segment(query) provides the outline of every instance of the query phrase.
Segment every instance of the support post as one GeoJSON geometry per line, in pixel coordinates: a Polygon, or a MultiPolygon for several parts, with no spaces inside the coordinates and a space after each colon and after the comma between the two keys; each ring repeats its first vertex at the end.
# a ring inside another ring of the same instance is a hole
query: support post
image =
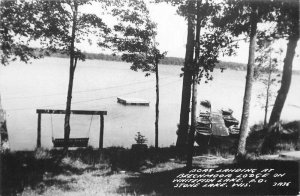
{"type": "Polygon", "coordinates": [[[38,113],[38,119],[37,134],[37,148],[40,148],[41,146],[41,113],[38,113]]]}
{"type": "Polygon", "coordinates": [[[100,129],[99,144],[99,149],[103,149],[103,142],[104,128],[104,117],[101,113],[100,118],[100,129]]]}

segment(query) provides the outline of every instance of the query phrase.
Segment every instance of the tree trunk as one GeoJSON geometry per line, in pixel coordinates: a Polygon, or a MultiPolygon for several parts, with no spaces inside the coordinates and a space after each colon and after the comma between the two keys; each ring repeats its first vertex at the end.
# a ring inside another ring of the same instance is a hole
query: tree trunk
{"type": "MultiPolygon", "coordinates": [[[[295,51],[299,37],[298,36],[300,35],[289,36],[289,41],[287,45],[287,49],[286,56],[284,62],[283,73],[282,77],[280,90],[278,92],[270,118],[268,126],[268,130],[261,147],[261,153],[266,153],[270,151],[272,152],[277,142],[277,138],[278,137],[274,136],[274,131],[279,122],[281,113],[288,93],[290,87],[292,75],[292,64],[295,53],[295,51]]],[[[297,147],[295,148],[300,149],[300,138],[298,138],[297,147]]]]}
{"type": "Polygon", "coordinates": [[[195,57],[193,69],[194,73],[193,74],[192,95],[191,125],[191,127],[190,131],[188,135],[188,145],[187,158],[187,162],[186,166],[188,170],[192,168],[192,162],[194,151],[194,138],[196,130],[197,118],[197,100],[198,80],[199,69],[200,47],[200,40],[201,22],[200,9],[201,1],[197,1],[197,16],[196,33],[196,37],[195,44],[196,42],[195,53],[195,57]]]}
{"type": "Polygon", "coordinates": [[[273,127],[275,123],[279,122],[282,110],[289,90],[291,82],[292,76],[292,65],[295,53],[295,51],[299,37],[297,36],[292,36],[290,37],[289,38],[289,43],[288,41],[286,56],[284,60],[283,75],[282,74],[281,86],[275,101],[273,109],[270,118],[269,123],[269,127],[273,127]]]}
{"type": "Polygon", "coordinates": [[[196,126],[197,120],[196,122],[197,117],[196,113],[197,109],[197,89],[198,81],[197,83],[198,78],[196,74],[195,74],[193,78],[192,93],[192,101],[191,120],[191,126],[188,139],[188,145],[187,158],[187,162],[186,166],[189,170],[192,166],[192,162],[194,151],[194,138],[196,126]]]}
{"type": "MultiPolygon", "coordinates": [[[[296,150],[300,150],[300,130],[298,130],[298,138],[297,143],[296,150]]],[[[300,126],[300,121],[298,121],[298,129],[300,126]]]]}
{"type": "Polygon", "coordinates": [[[264,127],[268,126],[267,125],[267,118],[268,112],[269,98],[269,89],[270,91],[269,87],[270,89],[270,85],[268,82],[267,92],[266,97],[265,110],[264,123],[264,127]]]}
{"type": "MultiPolygon", "coordinates": [[[[192,79],[191,66],[193,62],[194,44],[194,26],[193,21],[194,19],[193,14],[190,13],[188,16],[188,31],[187,40],[186,51],[184,69],[183,68],[184,73],[183,77],[182,94],[181,107],[180,114],[180,118],[178,134],[176,145],[176,146],[181,148],[185,148],[187,143],[187,139],[189,123],[190,100],[191,96],[191,87],[192,79]]],[[[190,10],[194,5],[193,1],[189,1],[189,6],[190,10]]]]}
{"type": "Polygon", "coordinates": [[[158,68],[158,64],[157,62],[155,67],[156,77],[156,108],[154,109],[156,109],[155,113],[156,111],[155,127],[155,148],[158,148],[158,128],[159,124],[158,126],[159,120],[159,77],[158,68]]]}
{"type": "Polygon", "coordinates": [[[248,133],[249,128],[248,125],[250,110],[251,94],[253,82],[254,65],[255,59],[255,51],[257,32],[257,9],[256,7],[252,7],[252,13],[251,11],[250,21],[251,27],[250,34],[249,55],[248,59],[247,72],[245,90],[243,102],[243,108],[241,121],[239,142],[237,152],[237,157],[243,157],[246,153],[245,147],[246,145],[246,140],[248,133]]]}
{"type": "Polygon", "coordinates": [[[267,89],[266,99],[265,108],[264,126],[265,128],[267,125],[267,117],[269,105],[269,103],[270,90],[271,82],[272,68],[272,64],[271,53],[270,56],[269,70],[268,74],[267,89]]]}
{"type": "Polygon", "coordinates": [[[64,125],[64,153],[67,153],[68,149],[68,144],[70,133],[70,118],[71,106],[72,94],[73,86],[74,74],[76,67],[77,62],[77,58],[75,56],[75,45],[74,47],[75,40],[75,36],[77,17],[77,11],[78,7],[76,2],[74,2],[73,20],[72,31],[71,39],[70,54],[70,59],[69,78],[68,91],[67,95],[66,110],[64,125]]]}

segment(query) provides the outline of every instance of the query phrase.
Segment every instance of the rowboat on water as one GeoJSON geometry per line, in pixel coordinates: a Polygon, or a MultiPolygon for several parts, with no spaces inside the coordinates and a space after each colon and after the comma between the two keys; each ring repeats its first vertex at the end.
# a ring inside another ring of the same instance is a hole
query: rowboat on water
{"type": "Polygon", "coordinates": [[[196,134],[197,133],[205,135],[211,135],[212,133],[212,124],[211,119],[206,117],[201,117],[201,116],[197,118],[196,130],[196,134]]]}
{"type": "Polygon", "coordinates": [[[231,115],[223,115],[224,123],[225,121],[225,126],[229,128],[230,126],[234,125],[238,125],[239,123],[239,121],[231,115]]]}
{"type": "Polygon", "coordinates": [[[222,108],[221,111],[222,111],[222,115],[232,115],[233,111],[232,109],[228,108],[222,108]]]}
{"type": "Polygon", "coordinates": [[[195,136],[195,140],[196,142],[199,146],[208,145],[210,138],[212,134],[212,130],[211,111],[211,105],[210,101],[206,100],[200,102],[200,113],[198,117],[197,118],[196,131],[195,136]]]}
{"type": "Polygon", "coordinates": [[[229,132],[230,135],[234,136],[238,136],[240,131],[240,129],[238,125],[233,125],[228,128],[229,132]]]}
{"type": "Polygon", "coordinates": [[[211,104],[210,101],[206,100],[202,101],[201,100],[200,105],[208,108],[211,108],[211,104]]]}
{"type": "Polygon", "coordinates": [[[229,108],[227,109],[223,109],[221,110],[225,125],[228,129],[229,134],[232,135],[238,135],[240,130],[238,124],[239,126],[239,121],[235,118],[232,116],[233,110],[229,108]]]}

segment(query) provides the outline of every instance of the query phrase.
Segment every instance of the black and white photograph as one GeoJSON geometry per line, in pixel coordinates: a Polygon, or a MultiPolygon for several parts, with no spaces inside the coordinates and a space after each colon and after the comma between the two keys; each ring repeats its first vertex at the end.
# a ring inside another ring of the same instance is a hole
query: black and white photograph
{"type": "Polygon", "coordinates": [[[300,195],[300,85],[299,0],[0,0],[0,195],[7,196],[55,196],[162,195],[300,195]]]}

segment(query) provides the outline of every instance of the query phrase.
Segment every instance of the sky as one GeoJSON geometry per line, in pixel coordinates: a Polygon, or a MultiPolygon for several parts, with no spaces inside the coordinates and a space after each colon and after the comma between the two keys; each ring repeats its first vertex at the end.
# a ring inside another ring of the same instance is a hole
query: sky
{"type": "MultiPolygon", "coordinates": [[[[160,49],[168,51],[168,56],[182,57],[183,58],[185,54],[185,50],[187,31],[187,23],[183,17],[177,15],[176,11],[176,7],[169,5],[165,3],[158,4],[149,4],[149,9],[151,17],[157,24],[158,33],[157,40],[160,44],[160,49]]],[[[220,56],[220,60],[228,61],[233,62],[245,63],[246,64],[248,60],[249,44],[243,41],[239,41],[239,48],[236,56],[220,56]]],[[[298,42],[298,46],[296,49],[296,54],[294,62],[294,68],[300,70],[300,56],[299,58],[300,50],[300,42],[298,42]]],[[[287,41],[281,40],[276,43],[276,47],[281,47],[285,52],[286,50],[287,41]]]]}
{"type": "MultiPolygon", "coordinates": [[[[187,23],[184,17],[177,15],[176,10],[177,8],[166,3],[162,3],[156,4],[152,3],[148,3],[148,7],[150,14],[151,19],[157,24],[157,35],[156,40],[159,44],[159,49],[162,51],[167,51],[167,56],[172,57],[179,57],[184,58],[185,54],[185,49],[187,34],[187,23]]],[[[248,60],[248,50],[249,44],[243,41],[239,41],[239,49],[236,50],[237,55],[228,57],[229,56],[220,56],[220,60],[232,62],[237,62],[246,64],[248,60]]],[[[300,42],[296,50],[296,55],[294,61],[294,69],[300,70],[300,56],[299,58],[300,50],[300,42]]],[[[97,14],[99,13],[97,6],[90,6],[85,8],[85,12],[91,12],[97,14]]],[[[275,44],[284,50],[283,54],[285,55],[286,46],[287,42],[285,40],[281,40],[275,44]]],[[[83,50],[90,52],[95,51],[94,47],[89,46],[85,47],[84,45],[83,50]]]]}

